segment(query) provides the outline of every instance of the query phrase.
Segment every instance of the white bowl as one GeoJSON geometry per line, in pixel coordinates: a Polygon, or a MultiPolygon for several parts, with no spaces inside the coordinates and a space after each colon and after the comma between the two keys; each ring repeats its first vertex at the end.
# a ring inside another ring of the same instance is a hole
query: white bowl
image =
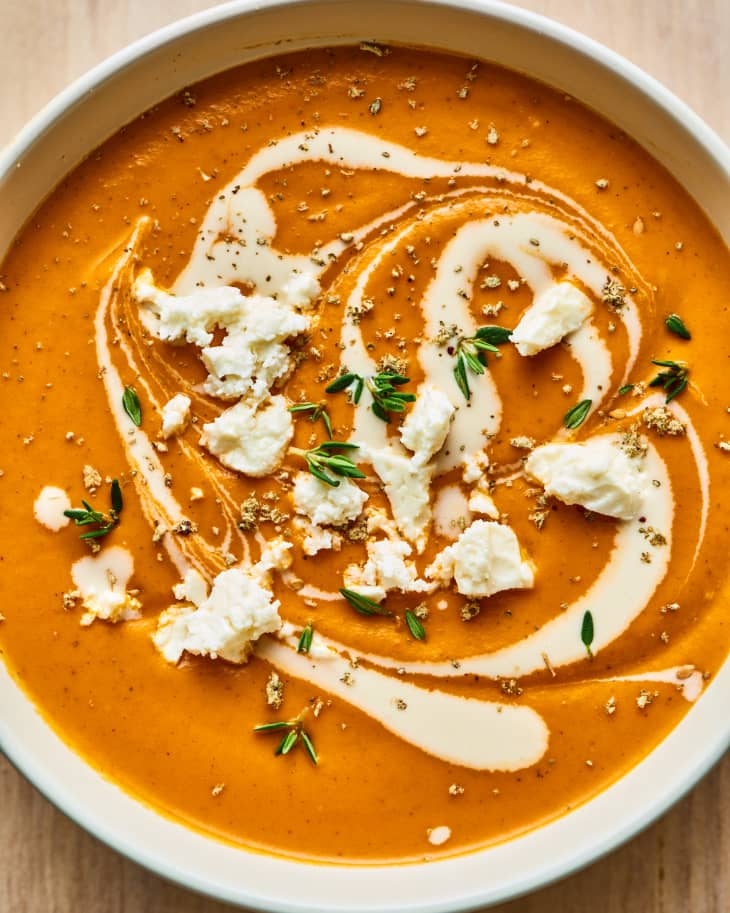
{"type": "MultiPolygon", "coordinates": [[[[509,66],[570,93],[616,123],[665,165],[698,201],[726,239],[730,239],[730,153],[716,135],[678,99],[633,65],[589,39],[541,17],[501,3],[479,0],[240,0],[188,18],[133,44],[84,76],[47,106],[0,156],[0,256],[29,215],[74,165],[123,124],[181,87],[249,59],[303,47],[371,39],[442,48],[509,66]]],[[[130,797],[79,758],[58,738],[0,664],[0,747],[29,780],[65,813],[112,847],[169,879],[213,896],[261,910],[318,913],[463,911],[514,897],[563,876],[596,859],[650,823],[697,782],[730,745],[730,662],[726,662],[697,704],[674,731],[636,768],[587,804],[545,826],[502,845],[447,860],[416,865],[336,866],[300,863],[226,846],[162,817],[130,797]]]]}

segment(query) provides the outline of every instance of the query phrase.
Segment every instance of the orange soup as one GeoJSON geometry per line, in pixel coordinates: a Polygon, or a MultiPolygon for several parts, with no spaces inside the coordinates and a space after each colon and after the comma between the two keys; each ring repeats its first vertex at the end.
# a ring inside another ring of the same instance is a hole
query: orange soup
{"type": "Polygon", "coordinates": [[[423,859],[484,847],[545,823],[594,796],[639,763],[684,717],[724,660],[727,649],[725,537],[730,496],[730,405],[723,380],[727,357],[730,257],[714,227],[679,185],[629,137],[566,95],[487,63],[421,50],[364,45],[262,59],[188,88],[123,128],[67,177],[22,229],[0,267],[2,566],[0,644],[7,667],[53,727],[96,769],[161,812],[227,842],[298,858],[354,862],[423,859]]]}

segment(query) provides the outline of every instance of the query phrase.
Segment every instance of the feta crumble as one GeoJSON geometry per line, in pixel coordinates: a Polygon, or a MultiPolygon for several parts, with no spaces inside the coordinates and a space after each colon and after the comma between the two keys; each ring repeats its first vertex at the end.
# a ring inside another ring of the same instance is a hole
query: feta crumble
{"type": "Polygon", "coordinates": [[[223,399],[234,399],[245,396],[261,401],[275,382],[288,374],[290,363],[290,351],[284,341],[303,332],[309,327],[309,318],[295,312],[285,305],[271,298],[260,296],[243,298],[237,320],[219,345],[202,348],[201,357],[210,374],[203,385],[205,392],[212,396],[223,399]]]}
{"type": "Polygon", "coordinates": [[[534,581],[534,572],[529,562],[523,559],[516,535],[510,527],[491,521],[475,520],[461,535],[457,541],[437,555],[435,561],[426,569],[425,576],[445,585],[453,576],[459,593],[472,598],[488,597],[502,590],[533,587],[534,581]]]}
{"type": "Polygon", "coordinates": [[[546,494],[556,497],[567,504],[578,504],[591,511],[624,520],[633,520],[641,514],[649,481],[641,467],[640,460],[629,457],[618,445],[618,439],[611,435],[603,435],[578,443],[554,443],[543,445],[532,451],[525,464],[525,472],[544,486],[546,494]]]}
{"type": "Polygon", "coordinates": [[[369,496],[354,482],[348,478],[337,479],[341,483],[336,487],[327,485],[308,472],[299,472],[296,477],[293,492],[293,499],[296,512],[307,516],[312,523],[318,525],[341,525],[357,518],[369,496]]]}
{"type": "Polygon", "coordinates": [[[227,467],[253,477],[262,477],[273,473],[279,466],[293,435],[293,420],[283,396],[274,396],[262,407],[242,401],[221,413],[214,421],[203,426],[202,444],[227,467]]]}
{"type": "Polygon", "coordinates": [[[367,543],[368,558],[364,566],[351,565],[346,568],[344,575],[344,586],[362,594],[376,602],[383,602],[388,591],[397,590],[404,593],[433,591],[434,584],[419,579],[414,562],[406,560],[412,553],[412,548],[407,542],[394,535],[387,538],[378,540],[370,539],[367,543]]]}
{"type": "Polygon", "coordinates": [[[212,330],[216,328],[227,328],[236,322],[240,314],[241,302],[244,298],[240,290],[234,287],[202,288],[187,296],[175,296],[156,286],[150,269],[144,269],[133,283],[133,295],[141,305],[140,316],[147,329],[160,340],[168,342],[188,342],[202,347],[210,344],[213,340],[212,330]]]}
{"type": "Polygon", "coordinates": [[[209,593],[201,576],[194,570],[188,572],[182,583],[173,588],[176,599],[189,601],[193,605],[175,605],[160,614],[156,631],[152,636],[153,642],[168,662],[176,663],[184,652],[224,659],[233,663],[243,663],[247,661],[255,643],[262,635],[278,631],[282,623],[278,611],[280,603],[270,590],[270,571],[275,568],[282,569],[288,565],[290,544],[279,538],[265,544],[260,562],[251,567],[241,566],[223,571],[214,579],[209,593]]]}
{"type": "Polygon", "coordinates": [[[202,347],[201,357],[210,374],[203,385],[205,392],[217,398],[234,399],[245,396],[261,401],[275,382],[288,374],[290,351],[285,341],[309,329],[310,318],[296,310],[308,307],[319,292],[319,283],[310,274],[294,274],[277,298],[256,294],[245,296],[236,287],[201,288],[186,296],[173,295],[155,286],[151,272],[147,269],[141,272],[133,285],[133,293],[140,305],[140,316],[147,329],[162,341],[177,343],[185,341],[202,347]],[[223,329],[226,334],[219,345],[211,346],[215,328],[223,329]]]}
{"type": "Polygon", "coordinates": [[[295,529],[300,535],[302,542],[302,549],[305,555],[312,556],[323,550],[340,550],[342,543],[342,538],[340,534],[312,523],[308,519],[296,516],[292,522],[295,529]]]}
{"type": "Polygon", "coordinates": [[[420,386],[416,403],[401,426],[400,435],[402,444],[414,453],[413,462],[416,466],[425,465],[443,446],[448,435],[455,408],[446,394],[431,384],[426,383],[420,386]]]}
{"type": "Polygon", "coordinates": [[[559,282],[538,295],[524,313],[510,337],[510,341],[514,343],[521,356],[532,356],[556,344],[567,335],[577,330],[593,311],[593,305],[588,297],[570,282],[559,282]]]}
{"type": "Polygon", "coordinates": [[[181,394],[177,394],[168,401],[164,406],[162,412],[162,421],[161,436],[166,439],[178,434],[183,431],[189,421],[190,415],[191,400],[188,396],[181,394]]]}
{"type": "Polygon", "coordinates": [[[394,520],[401,533],[409,540],[415,544],[419,553],[425,548],[428,528],[431,521],[430,486],[433,470],[431,465],[418,465],[406,456],[398,453],[392,446],[382,448],[367,448],[367,455],[375,471],[382,481],[392,510],[394,520]]]}

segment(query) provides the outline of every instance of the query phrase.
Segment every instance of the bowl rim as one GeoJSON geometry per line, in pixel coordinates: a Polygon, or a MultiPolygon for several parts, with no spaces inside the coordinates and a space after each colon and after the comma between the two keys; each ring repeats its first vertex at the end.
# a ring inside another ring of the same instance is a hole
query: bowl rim
{"type": "MultiPolygon", "coordinates": [[[[730,150],[716,132],[685,103],[653,77],[621,55],[585,35],[543,15],[497,0],[418,0],[426,7],[477,13],[543,36],[549,41],[565,46],[631,85],[685,131],[691,134],[730,180],[730,150]]],[[[226,3],[186,16],[130,43],[87,71],[51,99],[0,151],[0,182],[23,158],[66,113],[131,64],[193,32],[266,9],[307,6],[312,0],[232,0],[226,3]]],[[[638,813],[632,811],[622,826],[580,847],[567,863],[541,864],[518,884],[507,885],[497,892],[485,887],[479,892],[458,896],[452,900],[403,906],[379,905],[381,911],[424,913],[461,913],[522,896],[563,878],[599,860],[651,824],[683,796],[710,770],[730,747],[730,719],[723,730],[718,727],[711,742],[693,764],[688,764],[672,782],[638,813]]],[[[22,744],[0,718],[0,749],[10,762],[56,808],[115,851],[170,881],[210,897],[269,913],[302,913],[319,909],[307,903],[300,904],[249,894],[245,885],[233,892],[198,874],[187,872],[166,860],[164,852],[152,853],[118,837],[107,823],[69,793],[60,792],[35,759],[25,756],[22,744]]],[[[730,680],[730,658],[710,686],[702,700],[706,702],[711,691],[720,700],[719,690],[730,680]]],[[[434,868],[491,850],[487,848],[428,865],[434,868]]],[[[665,745],[680,726],[675,728],[649,756],[665,745]]],[[[358,905],[331,907],[327,910],[364,909],[358,905]]],[[[323,0],[327,3],[345,2],[355,6],[359,0],[323,0]]],[[[314,863],[315,867],[331,867],[331,863],[314,863]]],[[[397,868],[408,870],[408,865],[396,864],[397,868]]]]}

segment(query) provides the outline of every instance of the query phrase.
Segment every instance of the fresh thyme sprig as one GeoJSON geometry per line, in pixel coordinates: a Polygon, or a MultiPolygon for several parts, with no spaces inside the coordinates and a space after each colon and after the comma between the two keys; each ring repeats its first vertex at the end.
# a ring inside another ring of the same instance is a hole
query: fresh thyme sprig
{"type": "Polygon", "coordinates": [[[410,609],[405,611],[405,619],[410,633],[414,639],[422,641],[426,639],[426,632],[424,627],[420,620],[414,612],[410,609]]]}
{"type": "Polygon", "coordinates": [[[304,653],[309,653],[312,643],[314,630],[312,622],[308,622],[306,626],[303,629],[301,633],[297,648],[297,652],[301,654],[304,653]]]}
{"type": "Polygon", "coordinates": [[[342,588],[338,591],[358,613],[367,616],[374,616],[378,615],[391,617],[393,613],[383,608],[380,604],[357,592],[350,589],[342,588]]]}
{"type": "Polygon", "coordinates": [[[479,327],[473,336],[460,338],[455,347],[456,357],[456,363],[454,367],[454,375],[458,386],[467,401],[471,398],[471,392],[468,379],[469,372],[478,375],[484,374],[487,364],[487,352],[495,353],[499,351],[498,345],[508,342],[512,331],[508,328],[492,325],[479,327]]]}
{"type": "Polygon", "coordinates": [[[381,372],[366,380],[366,385],[371,394],[373,400],[371,407],[374,414],[384,422],[389,423],[390,419],[389,412],[400,413],[405,411],[406,403],[415,402],[416,398],[414,394],[402,392],[397,388],[409,382],[410,379],[402,375],[388,372],[381,372]]]}
{"type": "Polygon", "coordinates": [[[350,372],[343,374],[325,388],[325,392],[331,394],[343,391],[353,386],[352,400],[355,405],[359,404],[363,391],[367,386],[372,398],[371,408],[374,414],[384,422],[390,423],[390,413],[404,413],[407,403],[416,401],[416,395],[403,392],[398,388],[408,383],[410,379],[398,373],[383,371],[369,377],[364,377],[355,373],[350,372]]]}
{"type": "Polygon", "coordinates": [[[253,731],[257,733],[265,733],[285,730],[283,737],[274,753],[276,756],[288,754],[300,740],[313,764],[317,765],[319,760],[311,738],[303,727],[301,718],[289,721],[277,721],[256,726],[253,731]]]}
{"type": "Polygon", "coordinates": [[[581,628],[581,639],[586,649],[589,658],[593,658],[593,653],[591,648],[594,638],[594,622],[592,614],[589,610],[584,613],[581,628]]]}
{"type": "Polygon", "coordinates": [[[309,471],[321,481],[333,487],[338,487],[341,483],[327,474],[326,469],[338,476],[361,479],[366,477],[351,459],[338,451],[349,451],[358,449],[358,445],[349,443],[330,440],[322,443],[316,447],[308,450],[292,447],[290,452],[300,456],[306,461],[309,471]]]}
{"type": "Polygon", "coordinates": [[[691,340],[691,334],[679,315],[673,313],[665,318],[665,325],[669,331],[685,340],[691,340]]]}
{"type": "Polygon", "coordinates": [[[306,402],[298,403],[289,407],[288,411],[292,413],[310,413],[309,420],[314,423],[321,418],[325,427],[327,433],[330,440],[332,439],[332,429],[331,420],[328,414],[324,403],[319,403],[306,402]]]}
{"type": "Polygon", "coordinates": [[[593,403],[591,399],[584,399],[569,410],[564,416],[563,423],[565,427],[572,430],[578,428],[585,420],[593,403]]]}
{"type": "Polygon", "coordinates": [[[652,360],[652,364],[668,369],[660,372],[655,377],[648,386],[653,387],[662,386],[666,395],[665,401],[667,404],[680,394],[688,385],[689,368],[685,363],[668,360],[652,360]]]}
{"type": "Polygon", "coordinates": [[[122,402],[124,410],[135,426],[140,427],[142,420],[142,411],[140,402],[137,394],[132,386],[126,386],[123,391],[122,402]]]}
{"type": "Polygon", "coordinates": [[[63,514],[74,521],[75,525],[80,527],[95,526],[96,528],[80,534],[81,540],[95,540],[107,535],[119,522],[123,506],[123,501],[120,484],[116,478],[111,484],[110,496],[111,500],[111,507],[108,513],[103,513],[92,508],[90,504],[82,499],[83,509],[66,509],[63,514]]]}

